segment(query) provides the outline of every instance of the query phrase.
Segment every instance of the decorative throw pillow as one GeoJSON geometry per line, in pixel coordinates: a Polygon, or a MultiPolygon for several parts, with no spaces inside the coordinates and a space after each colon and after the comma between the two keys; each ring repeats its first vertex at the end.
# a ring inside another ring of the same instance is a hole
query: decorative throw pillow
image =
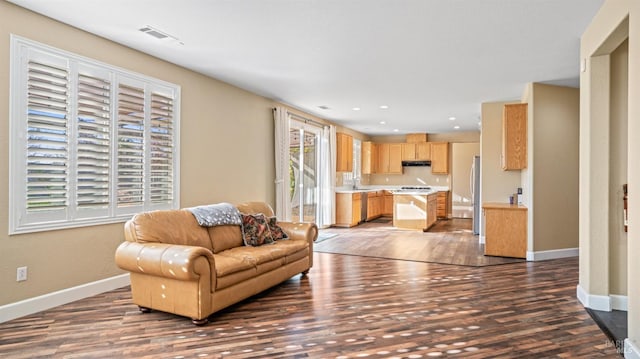
{"type": "Polygon", "coordinates": [[[242,214],[242,223],[243,240],[246,246],[259,246],[265,244],[269,244],[274,242],[265,215],[260,213],[261,214],[242,214]]]}
{"type": "Polygon", "coordinates": [[[274,241],[285,239],[288,239],[288,235],[285,233],[281,227],[277,225],[277,219],[274,215],[274,217],[269,217],[268,220],[268,225],[271,232],[271,235],[274,241]]]}

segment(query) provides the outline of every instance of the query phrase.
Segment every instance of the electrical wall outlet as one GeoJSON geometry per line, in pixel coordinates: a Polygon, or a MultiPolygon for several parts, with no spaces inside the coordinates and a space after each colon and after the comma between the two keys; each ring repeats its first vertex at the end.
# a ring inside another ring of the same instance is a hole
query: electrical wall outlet
{"type": "Polygon", "coordinates": [[[18,267],[17,270],[17,279],[15,279],[19,282],[20,281],[26,281],[27,279],[27,267],[25,266],[23,267],[18,267]]]}

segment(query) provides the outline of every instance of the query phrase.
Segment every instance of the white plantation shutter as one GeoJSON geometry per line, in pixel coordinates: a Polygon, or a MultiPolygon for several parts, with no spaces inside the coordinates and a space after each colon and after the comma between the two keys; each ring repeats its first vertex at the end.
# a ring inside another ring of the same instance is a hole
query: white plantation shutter
{"type": "Polygon", "coordinates": [[[26,183],[26,211],[30,212],[57,209],[64,209],[68,204],[69,191],[68,180],[68,170],[69,150],[67,125],[69,109],[69,96],[68,92],[69,78],[68,72],[65,68],[32,60],[27,63],[27,94],[26,183]]]}
{"type": "Polygon", "coordinates": [[[172,203],[174,197],[173,193],[174,151],[174,107],[172,97],[152,91],[151,97],[150,132],[150,199],[152,204],[168,204],[172,203]]]}
{"type": "Polygon", "coordinates": [[[135,213],[148,210],[178,208],[179,202],[179,90],[178,86],[136,74],[11,35],[11,39],[10,174],[9,234],[118,222],[128,219],[135,213]]]}
{"type": "Polygon", "coordinates": [[[144,89],[124,84],[119,84],[118,93],[117,159],[117,207],[142,206],[144,202],[144,157],[145,151],[144,147],[145,119],[145,94],[144,89]]]}
{"type": "Polygon", "coordinates": [[[110,135],[111,117],[110,111],[111,107],[111,85],[109,79],[102,78],[80,73],[78,77],[77,134],[77,176],[77,185],[76,196],[77,206],[81,209],[89,208],[96,209],[103,209],[108,208],[109,203],[110,163],[111,157],[110,153],[111,143],[110,135]]]}

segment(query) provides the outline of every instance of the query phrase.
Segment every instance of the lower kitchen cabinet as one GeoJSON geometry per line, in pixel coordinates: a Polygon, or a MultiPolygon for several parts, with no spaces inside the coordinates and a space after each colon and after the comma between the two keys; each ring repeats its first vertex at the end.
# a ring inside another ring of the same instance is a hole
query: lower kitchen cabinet
{"type": "Polygon", "coordinates": [[[444,219],[448,218],[448,203],[449,191],[439,191],[437,194],[437,218],[440,219],[444,219]]]}
{"type": "Polygon", "coordinates": [[[527,244],[527,207],[520,205],[514,205],[502,203],[484,203],[483,207],[485,218],[485,255],[509,257],[522,258],[526,258],[527,244]]]}
{"type": "Polygon", "coordinates": [[[361,193],[358,192],[354,193],[336,193],[336,222],[335,226],[340,227],[352,227],[357,225],[362,220],[362,210],[361,193]]]}
{"type": "Polygon", "coordinates": [[[385,190],[383,196],[383,213],[381,214],[388,216],[392,216],[393,214],[393,193],[385,190]]]}

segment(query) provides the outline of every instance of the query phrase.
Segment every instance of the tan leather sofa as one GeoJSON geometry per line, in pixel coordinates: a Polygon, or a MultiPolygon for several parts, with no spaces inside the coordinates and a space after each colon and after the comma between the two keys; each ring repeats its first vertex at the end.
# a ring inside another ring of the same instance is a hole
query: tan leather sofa
{"type": "MultiPolygon", "coordinates": [[[[242,237],[241,226],[228,225],[209,227],[200,226],[191,212],[185,209],[146,212],[136,215],[125,224],[125,241],[116,249],[115,260],[119,267],[130,272],[133,302],[144,312],[154,309],[192,318],[194,324],[201,325],[206,324],[211,314],[282,282],[299,273],[306,274],[313,265],[313,244],[318,234],[317,225],[310,223],[277,222],[290,239],[256,247],[245,246],[242,237]]],[[[235,206],[243,213],[254,214],[259,212],[272,217],[274,212],[268,204],[260,202],[250,202],[235,206]]]]}

